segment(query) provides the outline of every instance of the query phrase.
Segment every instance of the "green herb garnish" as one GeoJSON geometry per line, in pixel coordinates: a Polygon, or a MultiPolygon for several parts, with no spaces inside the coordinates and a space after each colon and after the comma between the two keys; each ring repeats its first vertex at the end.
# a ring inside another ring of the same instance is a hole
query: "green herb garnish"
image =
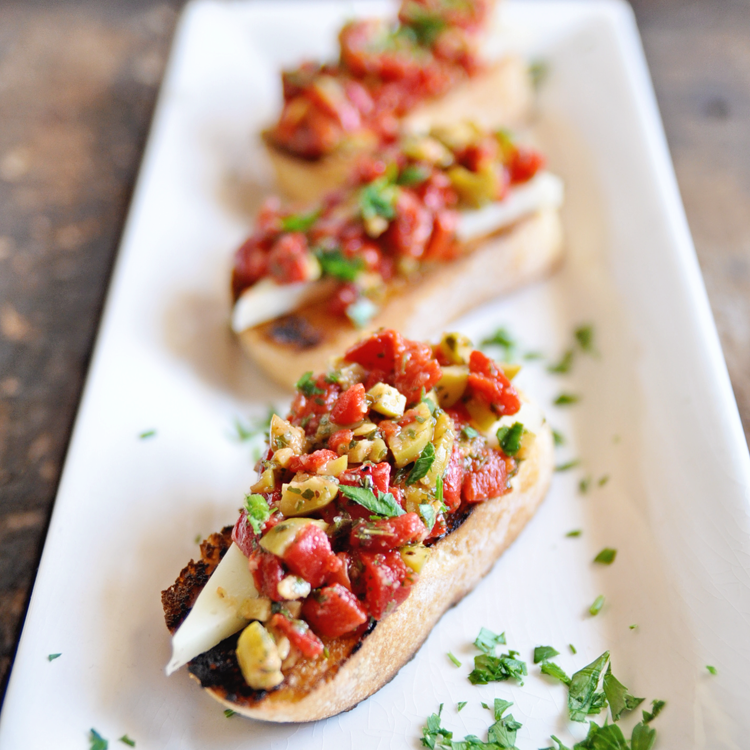
{"type": "Polygon", "coordinates": [[[484,653],[474,658],[474,668],[467,678],[473,684],[486,684],[493,682],[505,681],[512,678],[517,679],[520,685],[523,685],[522,676],[528,675],[526,664],[521,660],[517,659],[518,652],[511,650],[506,654],[498,656],[484,653]]]}
{"type": "Polygon", "coordinates": [[[51,662],[59,658],[63,654],[59,653],[53,653],[48,655],[48,661],[51,662]]]}
{"type": "Polygon", "coordinates": [[[296,389],[308,397],[324,393],[325,391],[316,386],[312,371],[306,371],[296,383],[296,389]]]}
{"type": "Polygon", "coordinates": [[[666,701],[660,700],[652,700],[652,709],[650,713],[644,710],[642,711],[643,719],[643,723],[649,723],[655,719],[663,709],[666,705],[666,701]]]}
{"type": "Polygon", "coordinates": [[[320,216],[320,210],[315,210],[308,213],[293,214],[281,219],[281,229],[285,232],[306,232],[311,228],[320,216]]]}
{"type": "Polygon", "coordinates": [[[574,459],[559,465],[555,466],[555,471],[560,472],[567,471],[574,468],[580,464],[580,459],[574,459]]]}
{"type": "Polygon", "coordinates": [[[569,648],[572,654],[577,654],[577,650],[573,644],[569,644],[569,648]]]}
{"type": "Polygon", "coordinates": [[[534,648],[533,663],[536,664],[553,658],[560,653],[551,646],[538,646],[534,648]]]}
{"type": "Polygon", "coordinates": [[[316,256],[320,263],[323,274],[329,276],[348,282],[354,281],[365,266],[364,258],[357,256],[350,258],[346,257],[339,249],[328,251],[317,251],[316,256]]]}
{"type": "Polygon", "coordinates": [[[400,191],[398,187],[394,185],[386,174],[363,186],[359,194],[359,205],[361,214],[366,223],[378,217],[389,221],[396,217],[395,207],[400,191]]]}
{"type": "Polygon", "coordinates": [[[569,687],[568,706],[570,719],[574,721],[583,722],[590,713],[599,711],[603,707],[604,695],[597,691],[601,674],[609,659],[608,650],[594,661],[577,672],[571,678],[569,687]]]}
{"type": "Polygon", "coordinates": [[[709,665],[707,665],[706,668],[710,674],[714,675],[718,675],[718,671],[715,666],[709,665]]]}
{"type": "Polygon", "coordinates": [[[457,712],[460,712],[467,704],[467,702],[466,701],[462,701],[457,704],[457,712]]]}
{"type": "Polygon", "coordinates": [[[136,742],[125,734],[117,740],[120,742],[131,747],[135,747],[136,746],[136,742]]]}
{"type": "Polygon", "coordinates": [[[488,629],[483,626],[474,642],[474,646],[481,651],[487,654],[494,654],[496,645],[506,645],[505,633],[496,634],[488,629]]]}
{"type": "Polygon", "coordinates": [[[553,662],[543,661],[540,667],[542,673],[558,680],[564,684],[569,686],[571,679],[560,666],[553,662]]]}
{"type": "Polygon", "coordinates": [[[575,394],[565,393],[560,393],[553,402],[554,405],[563,406],[577,404],[580,400],[580,396],[575,394]]]}
{"type": "Polygon", "coordinates": [[[503,361],[510,361],[514,358],[517,345],[511,334],[504,327],[500,327],[490,336],[482,340],[481,347],[492,346],[497,346],[504,350],[503,361]]]}
{"type": "Polygon", "coordinates": [[[536,59],[532,61],[529,66],[529,73],[531,78],[532,84],[535,89],[539,89],[549,75],[549,64],[545,61],[536,59]]]}
{"type": "Polygon", "coordinates": [[[427,529],[430,530],[434,527],[436,519],[436,514],[435,510],[431,504],[427,503],[423,504],[419,504],[419,511],[427,529]]]}
{"type": "Polygon", "coordinates": [[[586,494],[590,486],[591,480],[591,476],[586,476],[579,481],[579,492],[582,494],[586,494]]]}
{"type": "Polygon", "coordinates": [[[236,711],[235,711],[231,709],[225,709],[223,713],[226,718],[230,718],[236,714],[236,711]]]}
{"type": "Polygon", "coordinates": [[[605,485],[606,485],[609,480],[609,475],[603,475],[598,481],[598,485],[601,487],[605,485]]]}
{"type": "Polygon", "coordinates": [[[433,750],[439,746],[444,747],[443,739],[449,742],[452,738],[452,733],[441,726],[441,716],[444,704],[440,704],[439,711],[435,714],[429,716],[426,723],[422,730],[422,737],[421,741],[424,746],[433,750]]]}
{"type": "Polygon", "coordinates": [[[557,446],[561,446],[565,444],[565,439],[563,434],[553,428],[552,433],[554,444],[557,446]]]}
{"type": "Polygon", "coordinates": [[[597,555],[594,559],[594,562],[602,564],[609,565],[613,563],[616,557],[617,551],[616,549],[608,548],[603,548],[597,555]]]}
{"type": "Polygon", "coordinates": [[[407,486],[414,484],[425,476],[429,471],[435,459],[435,449],[432,443],[428,441],[419,457],[415,462],[413,467],[406,481],[407,486]]]}
{"type": "Polygon", "coordinates": [[[461,431],[461,435],[466,439],[471,439],[476,438],[479,434],[475,429],[468,425],[463,427],[461,431]]]}
{"type": "Polygon", "coordinates": [[[610,663],[604,676],[603,683],[603,689],[610,707],[613,721],[618,721],[623,712],[632,710],[641,704],[645,698],[638,698],[632,695],[627,688],[618,681],[611,672],[611,663],[610,663]]]}
{"type": "Polygon", "coordinates": [[[252,527],[255,534],[260,534],[264,523],[270,518],[272,512],[265,498],[259,494],[247,494],[245,498],[244,508],[246,512],[248,521],[252,527]]]}
{"type": "Polygon", "coordinates": [[[548,372],[558,374],[567,374],[570,370],[572,366],[574,358],[574,350],[570,349],[565,352],[560,360],[555,364],[550,365],[546,368],[548,372]]]}
{"type": "Polygon", "coordinates": [[[422,392],[420,398],[420,402],[426,404],[429,410],[431,415],[433,415],[437,409],[437,405],[433,399],[429,398],[424,391],[424,388],[422,388],[422,392]]]}
{"type": "Polygon", "coordinates": [[[592,616],[596,616],[601,610],[604,604],[605,599],[603,595],[599,595],[595,600],[590,607],[588,611],[592,616]]]}
{"type": "Polygon", "coordinates": [[[597,354],[593,341],[594,335],[593,325],[589,324],[590,325],[579,326],[574,332],[575,339],[582,350],[590,354],[597,354]]]}
{"type": "Polygon", "coordinates": [[[451,653],[453,652],[448,652],[447,655],[451,662],[457,667],[461,667],[462,663],[451,653]]]}
{"type": "Polygon", "coordinates": [[[90,750],[107,750],[108,746],[108,741],[101,736],[94,728],[91,728],[89,737],[90,745],[90,750]]]}
{"type": "Polygon", "coordinates": [[[577,537],[581,536],[582,532],[580,529],[576,529],[570,531],[566,533],[565,537],[577,537]]]}
{"type": "Polygon", "coordinates": [[[138,435],[139,439],[147,439],[155,436],[156,435],[156,431],[155,429],[151,429],[143,432],[142,432],[138,435]]]}
{"type": "Polygon", "coordinates": [[[341,484],[339,487],[339,492],[349,499],[355,502],[369,510],[373,513],[381,516],[392,517],[403,515],[404,511],[399,505],[391,493],[383,493],[379,491],[377,496],[369,489],[361,487],[353,487],[341,484]]]}
{"type": "Polygon", "coordinates": [[[397,180],[397,184],[407,187],[415,186],[423,183],[430,176],[430,172],[425,168],[418,165],[407,165],[401,172],[397,180]]]}
{"type": "Polygon", "coordinates": [[[499,428],[496,434],[500,446],[505,454],[509,456],[515,456],[521,448],[521,443],[523,435],[525,431],[523,424],[519,422],[515,422],[511,427],[505,426],[499,428]]]}

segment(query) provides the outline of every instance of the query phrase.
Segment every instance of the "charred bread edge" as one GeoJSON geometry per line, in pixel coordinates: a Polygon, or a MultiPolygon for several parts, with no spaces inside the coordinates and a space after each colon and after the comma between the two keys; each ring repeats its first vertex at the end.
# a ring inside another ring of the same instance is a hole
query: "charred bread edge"
{"type": "Polygon", "coordinates": [[[553,472],[553,441],[549,426],[545,423],[537,434],[529,457],[521,463],[511,492],[478,505],[459,528],[432,546],[432,553],[410,595],[402,605],[378,624],[359,649],[340,667],[335,675],[295,702],[272,700],[273,693],[251,708],[232,703],[208,687],[208,692],[226,707],[251,718],[274,722],[303,722],[323,719],[350,709],[388,683],[415,654],[446,610],[460,601],[490,570],[503,551],[512,543],[535,512],[548,490],[553,472]]]}
{"type": "MultiPolygon", "coordinates": [[[[509,56],[491,66],[486,72],[466,81],[444,96],[419,106],[402,120],[402,129],[409,132],[426,132],[433,124],[449,125],[459,121],[471,120],[484,127],[520,128],[528,119],[533,105],[533,89],[527,64],[521,57],[509,56]]],[[[276,175],[278,186],[289,198],[305,202],[316,201],[322,194],[341,187],[350,175],[353,166],[362,151],[357,149],[343,150],[317,160],[308,160],[297,157],[274,146],[267,137],[263,139],[276,175]]]]}
{"type": "MultiPolygon", "coordinates": [[[[459,316],[489,300],[503,295],[543,277],[552,271],[561,262],[563,245],[561,220],[558,209],[546,209],[518,222],[511,227],[485,240],[474,250],[455,261],[438,266],[388,300],[366,329],[370,331],[383,327],[397,329],[407,338],[426,339],[443,329],[459,316]]],[[[299,374],[308,371],[322,371],[330,360],[356,342],[366,331],[356,329],[346,321],[325,312],[325,302],[294,314],[290,319],[319,332],[321,339],[304,341],[305,333],[301,330],[302,346],[280,344],[272,340],[268,333],[277,322],[272,321],[247,329],[239,334],[241,346],[273,380],[293,389],[299,374]],[[314,322],[308,326],[308,318],[314,322]]]]}

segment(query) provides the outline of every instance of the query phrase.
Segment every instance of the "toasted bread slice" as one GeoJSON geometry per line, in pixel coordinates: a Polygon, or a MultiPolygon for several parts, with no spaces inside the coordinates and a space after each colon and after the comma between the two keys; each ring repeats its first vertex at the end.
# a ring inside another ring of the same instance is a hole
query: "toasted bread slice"
{"type": "MultiPolygon", "coordinates": [[[[459,260],[438,265],[409,280],[399,279],[389,284],[386,299],[379,312],[366,329],[395,328],[408,338],[425,339],[444,329],[451,321],[478,305],[543,277],[557,266],[562,256],[562,226],[557,209],[546,209],[519,221],[503,231],[477,242],[459,260]]],[[[245,330],[238,334],[242,347],[273,379],[292,389],[301,374],[307,371],[317,372],[325,368],[329,360],[344,351],[363,335],[363,331],[354,328],[349,321],[329,312],[325,300],[305,306],[294,313],[245,330]]]]}
{"type": "MultiPolygon", "coordinates": [[[[427,132],[432,127],[449,125],[468,120],[486,128],[519,128],[528,120],[533,103],[533,90],[527,64],[518,56],[509,56],[494,64],[487,71],[468,80],[443,96],[420,105],[402,120],[402,129],[406,132],[427,132]]],[[[267,151],[275,171],[279,188],[289,199],[312,203],[322,195],[345,184],[358,157],[378,145],[377,140],[365,137],[321,159],[309,160],[297,157],[274,146],[266,139],[267,151]]]]}
{"type": "MultiPolygon", "coordinates": [[[[456,524],[450,533],[432,546],[432,553],[406,601],[362,636],[352,634],[332,639],[323,638],[329,655],[300,661],[287,672],[285,683],[270,692],[254,690],[244,682],[235,655],[237,636],[233,636],[188,663],[190,672],[222,704],[245,716],[272,722],[304,722],[326,718],[350,709],[389,682],[403,665],[411,659],[445,611],[471,591],[525,526],[546,494],[553,474],[553,444],[551,432],[545,422],[536,432],[536,437],[512,482],[512,490],[503,496],[478,504],[456,524]]],[[[162,594],[167,625],[173,633],[187,615],[195,599],[231,542],[231,527],[226,527],[221,533],[213,535],[202,544],[202,559],[187,566],[173,586],[162,594]]]]}

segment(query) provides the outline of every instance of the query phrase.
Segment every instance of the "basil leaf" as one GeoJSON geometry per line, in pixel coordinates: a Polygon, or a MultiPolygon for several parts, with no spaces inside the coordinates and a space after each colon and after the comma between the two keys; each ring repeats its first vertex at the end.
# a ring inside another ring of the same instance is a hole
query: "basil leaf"
{"type": "Polygon", "coordinates": [[[490,682],[506,681],[512,678],[518,680],[519,684],[523,685],[522,675],[528,675],[526,663],[516,658],[519,652],[511,651],[509,653],[498,656],[487,654],[482,654],[474,658],[474,668],[468,677],[471,684],[486,684],[490,682]]]}
{"type": "Polygon", "coordinates": [[[460,712],[467,704],[467,702],[466,701],[462,701],[457,704],[457,712],[460,712]]]}
{"type": "Polygon", "coordinates": [[[136,741],[131,738],[129,738],[127,734],[126,734],[121,737],[117,740],[120,742],[131,747],[135,747],[136,745],[136,741]]]}
{"type": "Polygon", "coordinates": [[[571,679],[560,666],[553,662],[543,661],[540,666],[541,672],[558,680],[564,684],[569,686],[571,679]]]}
{"type": "Polygon", "coordinates": [[[551,646],[537,646],[534,650],[533,663],[536,664],[553,658],[560,653],[551,646]]]}
{"type": "Polygon", "coordinates": [[[89,737],[90,745],[90,750],[107,750],[108,746],[108,741],[101,736],[94,728],[91,728],[89,737]]]}
{"type": "Polygon", "coordinates": [[[53,661],[61,657],[62,653],[52,653],[48,655],[48,661],[52,662],[53,661]]]}
{"type": "Polygon", "coordinates": [[[389,517],[400,516],[404,514],[404,510],[400,507],[391,493],[386,493],[378,492],[378,497],[369,489],[358,487],[353,487],[341,484],[339,488],[340,493],[374,513],[378,515],[389,517]]]}
{"type": "Polygon", "coordinates": [[[627,688],[618,681],[611,672],[611,663],[610,663],[605,674],[603,681],[603,689],[610,707],[613,721],[618,721],[623,712],[633,710],[643,702],[645,698],[638,698],[632,695],[627,688]]]}
{"type": "Polygon", "coordinates": [[[259,494],[250,494],[245,496],[245,501],[244,505],[247,515],[247,519],[256,534],[260,534],[262,525],[267,521],[271,514],[270,508],[265,498],[259,494]]]}
{"type": "Polygon", "coordinates": [[[443,704],[441,704],[438,713],[430,715],[427,720],[426,724],[422,729],[422,737],[421,739],[422,745],[433,750],[438,746],[438,741],[443,747],[442,737],[449,742],[452,738],[453,734],[441,726],[441,716],[443,708],[443,704]]]}
{"type": "Polygon", "coordinates": [[[323,394],[325,391],[316,386],[312,371],[306,371],[296,384],[296,388],[306,396],[310,397],[314,395],[323,394]]]}
{"type": "Polygon", "coordinates": [[[593,344],[594,332],[593,325],[589,324],[590,325],[579,326],[574,332],[575,339],[582,350],[590,354],[596,354],[597,352],[593,344]]]}
{"type": "Polygon", "coordinates": [[[364,269],[365,263],[363,258],[358,256],[351,258],[345,257],[339,249],[329,251],[317,251],[316,256],[320,263],[323,274],[329,276],[348,282],[354,281],[362,270],[364,269]]]}
{"type": "Polygon", "coordinates": [[[401,172],[397,180],[398,185],[409,187],[421,184],[427,180],[430,175],[430,171],[427,169],[418,165],[407,165],[401,172]]]}
{"type": "Polygon", "coordinates": [[[476,438],[479,434],[477,430],[467,425],[461,429],[461,436],[467,439],[471,439],[476,438]]]}
{"type": "Polygon", "coordinates": [[[385,175],[374,180],[362,188],[359,195],[359,204],[362,217],[366,220],[371,219],[377,216],[390,220],[396,217],[395,207],[400,191],[385,175]]]}
{"type": "Polygon", "coordinates": [[[506,640],[504,632],[498,635],[486,628],[482,627],[477,637],[474,642],[475,647],[486,654],[494,655],[496,645],[506,645],[506,640]]]}
{"type": "Polygon", "coordinates": [[[499,428],[496,434],[500,446],[505,454],[509,456],[515,456],[520,449],[522,437],[525,431],[523,424],[519,422],[515,422],[511,427],[505,426],[499,428]]]}
{"type": "Polygon", "coordinates": [[[594,559],[594,562],[597,563],[608,565],[612,564],[616,558],[617,550],[612,548],[603,548],[597,555],[594,559]]]}
{"type": "Polygon", "coordinates": [[[506,717],[502,717],[502,713],[512,704],[507,701],[500,701],[495,699],[495,711],[496,722],[488,729],[488,739],[490,743],[495,743],[502,750],[517,750],[515,743],[517,732],[522,726],[521,722],[516,721],[511,714],[506,717]]]}
{"type": "Polygon", "coordinates": [[[652,710],[650,713],[644,710],[642,713],[644,723],[649,723],[655,719],[663,709],[666,705],[666,702],[662,700],[652,700],[652,710]]]}
{"type": "Polygon", "coordinates": [[[623,734],[619,727],[615,724],[600,726],[590,721],[589,732],[586,738],[575,745],[575,750],[630,750],[623,734]]]}
{"type": "Polygon", "coordinates": [[[406,481],[406,485],[412,485],[424,477],[430,469],[435,459],[435,449],[433,444],[429,441],[425,446],[420,456],[415,462],[413,467],[406,481]]]}
{"type": "Polygon", "coordinates": [[[606,651],[594,661],[577,672],[572,676],[569,687],[568,704],[570,720],[581,722],[585,721],[589,711],[593,707],[601,673],[609,660],[609,652],[606,651]]]}
{"type": "Polygon", "coordinates": [[[435,510],[431,504],[420,504],[419,507],[420,514],[428,531],[431,531],[435,524],[436,518],[435,510]]]}
{"type": "Polygon", "coordinates": [[[651,750],[654,745],[656,737],[656,731],[648,726],[644,723],[637,723],[633,729],[631,737],[631,750],[651,750]]]}
{"type": "Polygon", "coordinates": [[[308,213],[293,214],[281,219],[281,229],[285,232],[305,232],[310,229],[320,216],[320,210],[316,210],[308,213]]]}

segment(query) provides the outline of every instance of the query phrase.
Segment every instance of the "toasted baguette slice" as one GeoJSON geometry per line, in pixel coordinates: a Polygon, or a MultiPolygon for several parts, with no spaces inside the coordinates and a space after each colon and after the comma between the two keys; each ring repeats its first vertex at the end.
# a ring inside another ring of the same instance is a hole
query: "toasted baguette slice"
{"type": "MultiPolygon", "coordinates": [[[[468,119],[485,128],[519,128],[528,120],[533,102],[533,90],[527,64],[520,57],[510,56],[494,64],[486,72],[468,80],[443,96],[419,106],[402,120],[403,132],[424,133],[434,126],[452,125],[468,119]]],[[[311,161],[297,157],[274,146],[266,139],[267,152],[275,170],[279,189],[291,199],[307,203],[317,200],[320,196],[345,184],[358,157],[378,145],[377,140],[364,137],[353,144],[321,159],[311,161]]]]}
{"type": "MultiPolygon", "coordinates": [[[[562,226],[557,209],[545,209],[490,237],[473,243],[477,246],[456,261],[439,265],[407,281],[400,279],[389,285],[386,299],[379,312],[370,322],[367,329],[396,328],[407,338],[426,339],[446,328],[447,324],[472,308],[545,276],[557,266],[562,256],[562,226]]],[[[328,362],[362,337],[364,331],[356,329],[346,320],[329,312],[325,300],[305,306],[294,313],[245,330],[238,334],[242,347],[273,379],[291,389],[302,372],[324,370],[328,362]]]]}
{"type": "MultiPolygon", "coordinates": [[[[512,490],[503,496],[478,504],[458,527],[431,547],[432,552],[407,600],[363,637],[348,635],[333,639],[323,639],[329,655],[299,662],[287,673],[287,680],[277,689],[269,692],[252,690],[243,681],[234,654],[237,635],[227,639],[213,649],[190,662],[189,669],[214,698],[236,712],[252,718],[275,722],[304,722],[326,718],[350,709],[388,683],[414,655],[446,610],[458,602],[477,585],[530,519],[547,492],[553,472],[553,442],[549,426],[545,423],[537,429],[536,437],[512,482],[512,490]]],[[[174,633],[231,542],[231,526],[202,543],[202,560],[186,567],[175,584],[162,595],[168,628],[174,633]]]]}

